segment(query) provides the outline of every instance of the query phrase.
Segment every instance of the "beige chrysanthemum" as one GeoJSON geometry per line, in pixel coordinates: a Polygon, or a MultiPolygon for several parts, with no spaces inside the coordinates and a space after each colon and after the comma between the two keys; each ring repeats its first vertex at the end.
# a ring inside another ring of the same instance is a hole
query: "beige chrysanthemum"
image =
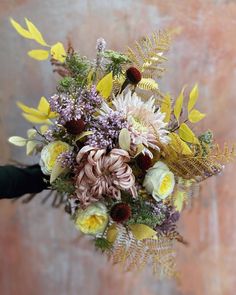
{"type": "Polygon", "coordinates": [[[97,201],[102,198],[105,197],[120,199],[121,194],[121,190],[129,190],[134,197],[136,196],[135,182],[135,178],[129,165],[127,164],[130,160],[129,152],[119,149],[113,149],[107,154],[105,149],[99,149],[88,146],[84,146],[77,155],[77,162],[79,165],[79,171],[76,177],[76,194],[82,206],[86,207],[88,205],[92,202],[97,201]]]}
{"type": "MultiPolygon", "coordinates": [[[[116,110],[122,113],[127,120],[129,125],[129,130],[131,135],[132,142],[134,146],[141,144],[145,147],[144,148],[143,152],[147,154],[152,157],[152,153],[148,150],[151,148],[156,150],[160,150],[160,144],[168,144],[170,140],[167,129],[166,130],[167,125],[164,121],[165,117],[165,113],[155,109],[154,100],[152,97],[147,101],[143,101],[134,93],[133,95],[130,90],[125,94],[118,95],[114,100],[113,104],[116,110]]],[[[107,112],[107,108],[104,104],[103,111],[107,112]]]]}

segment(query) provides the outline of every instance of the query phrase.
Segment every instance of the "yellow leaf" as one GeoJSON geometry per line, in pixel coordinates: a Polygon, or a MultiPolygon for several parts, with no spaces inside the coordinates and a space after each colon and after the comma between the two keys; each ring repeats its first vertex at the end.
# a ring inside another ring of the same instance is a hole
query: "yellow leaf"
{"type": "Polygon", "coordinates": [[[181,191],[177,191],[174,196],[175,200],[174,201],[174,205],[177,211],[181,212],[182,211],[185,200],[185,192],[181,191]]]}
{"type": "Polygon", "coordinates": [[[50,184],[56,180],[61,174],[67,170],[67,168],[65,168],[61,167],[61,164],[60,163],[56,161],[56,163],[53,168],[52,171],[50,178],[50,184]]]}
{"type": "Polygon", "coordinates": [[[60,42],[59,42],[55,44],[51,47],[51,54],[54,59],[60,61],[62,63],[64,63],[66,56],[66,52],[62,43],[60,42]]]}
{"type": "Polygon", "coordinates": [[[44,117],[35,116],[30,114],[23,113],[22,116],[28,121],[32,123],[41,124],[49,124],[49,125],[53,123],[48,119],[44,117]]]}
{"type": "Polygon", "coordinates": [[[166,95],[163,100],[161,107],[161,112],[166,114],[165,117],[164,122],[168,122],[167,123],[170,121],[171,109],[171,98],[169,94],[166,94],[166,95]]]}
{"type": "Polygon", "coordinates": [[[32,39],[32,36],[30,32],[25,29],[18,23],[12,18],[10,18],[10,21],[12,25],[18,33],[20,35],[25,38],[32,39]]]}
{"type": "Polygon", "coordinates": [[[25,21],[27,25],[28,29],[31,34],[32,38],[33,39],[41,45],[45,46],[49,46],[48,45],[43,38],[41,33],[40,32],[33,23],[26,18],[25,17],[25,21]]]}
{"type": "Polygon", "coordinates": [[[104,98],[106,99],[110,96],[112,89],[113,83],[112,72],[110,72],[110,73],[104,76],[98,83],[96,89],[99,94],[104,98]]]}
{"type": "Polygon", "coordinates": [[[46,125],[42,125],[41,127],[40,125],[40,130],[41,134],[43,134],[47,131],[49,127],[46,125]]]}
{"type": "Polygon", "coordinates": [[[28,129],[27,134],[28,138],[31,139],[32,139],[36,136],[37,132],[35,129],[31,128],[32,129],[28,129]]]}
{"type": "Polygon", "coordinates": [[[122,128],[119,134],[119,144],[120,148],[126,151],[129,151],[130,150],[131,140],[130,134],[127,128],[123,128],[123,130],[122,128]]]}
{"type": "Polygon", "coordinates": [[[107,240],[111,243],[114,243],[116,239],[118,234],[118,229],[117,231],[116,225],[114,222],[108,229],[106,235],[107,240]]]}
{"type": "Polygon", "coordinates": [[[28,55],[32,58],[37,60],[41,60],[40,61],[48,59],[49,53],[49,51],[48,50],[44,50],[38,49],[36,50],[32,50],[28,51],[28,55]]]}
{"type": "Polygon", "coordinates": [[[186,86],[184,86],[181,91],[181,92],[176,100],[174,108],[174,114],[177,121],[179,122],[179,119],[182,109],[184,97],[184,91],[186,86]]]}
{"type": "Polygon", "coordinates": [[[203,119],[206,115],[207,114],[204,114],[195,109],[194,109],[189,113],[188,118],[191,121],[189,122],[196,123],[203,119]]]}
{"type": "Polygon", "coordinates": [[[27,140],[25,138],[17,136],[13,136],[9,138],[8,141],[14,145],[17,146],[21,147],[26,145],[27,140]]]}
{"type": "Polygon", "coordinates": [[[148,226],[143,224],[132,224],[128,226],[130,227],[132,233],[137,240],[149,239],[155,237],[157,232],[148,226]]]}
{"type": "Polygon", "coordinates": [[[181,139],[187,142],[195,144],[199,144],[199,142],[197,138],[191,129],[184,123],[183,122],[180,126],[179,131],[179,135],[181,139]]]}
{"type": "Polygon", "coordinates": [[[28,141],[26,147],[26,154],[28,155],[32,155],[33,152],[37,145],[37,142],[33,141],[28,141]]]}
{"type": "Polygon", "coordinates": [[[195,85],[191,91],[190,94],[188,104],[188,112],[190,112],[196,103],[196,102],[198,98],[198,86],[196,83],[195,85]]]}
{"type": "Polygon", "coordinates": [[[76,141],[80,140],[89,135],[93,134],[93,131],[85,131],[80,134],[81,135],[76,136],[75,142],[76,141]]]}
{"type": "Polygon", "coordinates": [[[192,151],[186,143],[182,140],[181,139],[178,134],[174,133],[170,133],[169,136],[171,139],[170,145],[173,150],[180,154],[185,155],[192,155],[192,151]]]}
{"type": "Polygon", "coordinates": [[[92,69],[91,69],[88,74],[87,78],[87,82],[88,86],[91,86],[92,84],[92,82],[94,74],[94,70],[92,69]]]}
{"type": "Polygon", "coordinates": [[[48,115],[50,112],[50,105],[46,98],[45,97],[41,97],[41,99],[40,100],[37,108],[39,111],[40,112],[46,115],[48,115]]]}
{"type": "Polygon", "coordinates": [[[145,148],[143,144],[141,144],[141,143],[137,145],[137,147],[135,155],[133,156],[134,158],[138,156],[143,150],[145,148]]]}

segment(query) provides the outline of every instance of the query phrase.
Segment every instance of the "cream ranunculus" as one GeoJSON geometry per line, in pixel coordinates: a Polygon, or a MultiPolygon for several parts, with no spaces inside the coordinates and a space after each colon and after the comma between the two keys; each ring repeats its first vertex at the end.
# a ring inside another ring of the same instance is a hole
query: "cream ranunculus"
{"type": "Polygon", "coordinates": [[[102,233],[105,229],[108,223],[109,218],[108,217],[107,209],[105,205],[99,202],[97,202],[88,206],[85,210],[81,209],[78,210],[75,214],[75,218],[74,220],[76,228],[82,232],[86,234],[96,235],[97,234],[102,233]]]}
{"type": "Polygon", "coordinates": [[[70,150],[70,148],[69,144],[66,143],[61,141],[54,141],[56,142],[52,142],[47,145],[42,149],[41,154],[40,164],[42,172],[47,175],[50,175],[54,166],[56,163],[58,156],[62,153],[70,150]]]}
{"type": "Polygon", "coordinates": [[[144,180],[143,185],[147,191],[151,194],[152,194],[153,198],[157,200],[164,199],[170,195],[173,191],[175,183],[175,180],[174,175],[169,169],[167,165],[160,161],[158,161],[153,167],[148,170],[144,180]]]}

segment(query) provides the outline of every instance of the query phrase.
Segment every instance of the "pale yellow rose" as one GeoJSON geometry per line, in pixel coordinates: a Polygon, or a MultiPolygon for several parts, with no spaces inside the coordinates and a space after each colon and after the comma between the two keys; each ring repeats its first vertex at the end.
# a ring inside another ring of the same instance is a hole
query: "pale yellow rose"
{"type": "Polygon", "coordinates": [[[153,167],[148,170],[144,180],[143,185],[147,191],[148,193],[152,194],[153,198],[157,200],[164,199],[170,195],[173,191],[175,183],[175,181],[174,174],[171,172],[166,164],[160,161],[158,161],[153,167]]]}
{"type": "Polygon", "coordinates": [[[81,209],[80,209],[76,212],[74,221],[77,229],[86,234],[96,235],[97,234],[102,233],[105,229],[108,223],[109,218],[108,217],[107,209],[105,205],[99,202],[97,202],[88,206],[85,210],[81,209]]]}
{"type": "Polygon", "coordinates": [[[40,164],[42,172],[47,175],[50,175],[54,166],[56,163],[58,156],[62,153],[70,150],[70,148],[69,144],[66,143],[61,141],[54,141],[56,142],[52,142],[47,145],[42,149],[41,154],[40,164]]]}

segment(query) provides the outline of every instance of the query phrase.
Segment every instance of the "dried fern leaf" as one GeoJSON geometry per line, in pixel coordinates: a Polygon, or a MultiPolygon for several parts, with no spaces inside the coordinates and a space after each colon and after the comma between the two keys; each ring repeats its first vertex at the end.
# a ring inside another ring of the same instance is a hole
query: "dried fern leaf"
{"type": "Polygon", "coordinates": [[[144,78],[149,78],[154,79],[161,76],[165,70],[164,68],[160,66],[166,59],[162,54],[169,49],[170,43],[170,34],[167,32],[159,32],[154,34],[150,37],[146,37],[139,42],[135,43],[134,49],[128,48],[127,54],[132,63],[141,71],[144,78]]]}
{"type": "Polygon", "coordinates": [[[109,257],[112,263],[121,265],[124,271],[141,271],[147,264],[151,263],[153,268],[153,272],[159,277],[167,276],[172,277],[176,275],[175,258],[175,252],[173,248],[173,240],[165,236],[157,236],[157,239],[147,239],[140,241],[135,239],[131,232],[127,231],[125,227],[119,225],[119,233],[117,238],[113,246],[112,251],[108,252],[109,257]]]}

